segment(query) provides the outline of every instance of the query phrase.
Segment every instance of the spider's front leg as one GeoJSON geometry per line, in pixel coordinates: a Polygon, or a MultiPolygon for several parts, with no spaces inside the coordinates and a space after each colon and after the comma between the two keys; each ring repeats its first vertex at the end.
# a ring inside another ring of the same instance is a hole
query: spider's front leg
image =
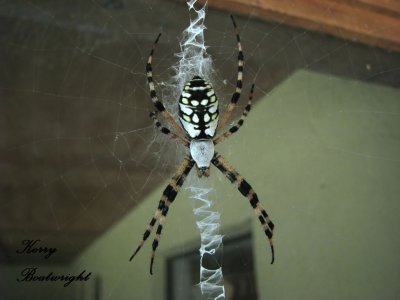
{"type": "Polygon", "coordinates": [[[161,33],[160,33],[153,44],[146,66],[146,72],[148,84],[150,92],[150,96],[153,103],[155,107],[164,117],[178,133],[185,134],[183,130],[177,123],[173,118],[170,113],[166,110],[162,102],[158,99],[153,79],[152,61],[154,52],[157,44],[161,35],[161,33]]]}
{"type": "Polygon", "coordinates": [[[156,231],[156,236],[153,241],[152,246],[153,251],[152,252],[150,267],[150,274],[153,274],[152,269],[154,261],[155,255],[156,250],[158,246],[162,231],[169,208],[170,204],[174,201],[179,190],[190,171],[194,165],[194,161],[189,157],[185,157],[184,161],[181,164],[178,168],[167,187],[165,188],[158,206],[145,232],[144,232],[142,240],[136,250],[130,258],[130,262],[139,251],[149,236],[157,221],[159,224],[156,231]]]}
{"type": "Polygon", "coordinates": [[[212,160],[212,163],[234,184],[238,189],[242,195],[248,198],[250,203],[258,217],[259,220],[263,227],[265,233],[269,241],[272,254],[271,265],[274,261],[274,249],[273,245],[272,240],[274,225],[269,216],[259,201],[257,195],[248,182],[220,155],[216,152],[212,160]]]}
{"type": "Polygon", "coordinates": [[[237,41],[238,55],[238,68],[236,86],[235,91],[232,96],[231,100],[225,112],[222,116],[219,123],[218,127],[221,129],[223,128],[230,117],[240,97],[242,89],[243,72],[244,58],[240,37],[234,17],[231,14],[231,18],[234,28],[237,41]]]}
{"type": "Polygon", "coordinates": [[[233,126],[228,130],[213,140],[214,144],[215,145],[219,143],[231,135],[238,131],[243,124],[251,109],[253,95],[254,87],[256,85],[253,84],[250,91],[248,103],[245,108],[240,119],[239,120],[236,125],[233,126]]]}

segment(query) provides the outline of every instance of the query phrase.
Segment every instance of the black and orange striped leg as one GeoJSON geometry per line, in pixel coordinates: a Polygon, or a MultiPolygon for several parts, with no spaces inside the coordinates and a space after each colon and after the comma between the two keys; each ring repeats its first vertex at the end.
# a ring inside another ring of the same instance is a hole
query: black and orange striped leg
{"type": "Polygon", "coordinates": [[[152,268],[156,249],[158,245],[162,230],[165,219],[169,209],[170,204],[174,201],[177,194],[185,179],[194,165],[194,162],[191,158],[187,157],[180,165],[172,178],[170,182],[164,190],[161,199],[157,208],[145,232],[144,232],[142,240],[137,248],[133,254],[130,258],[130,262],[142,247],[144,243],[150,235],[157,221],[159,224],[156,233],[156,237],[153,242],[153,252],[151,258],[150,272],[152,275],[152,268]]]}
{"type": "Polygon", "coordinates": [[[220,119],[218,127],[222,129],[225,125],[236,105],[239,99],[241,94],[242,88],[244,57],[242,49],[242,47],[238,30],[233,16],[231,14],[231,19],[233,24],[236,36],[237,41],[238,53],[238,71],[237,76],[236,89],[226,110],[220,119]]]}
{"type": "Polygon", "coordinates": [[[168,193],[167,199],[163,208],[161,212],[161,215],[159,219],[159,224],[157,228],[156,235],[153,241],[152,246],[152,252],[150,266],[150,275],[154,274],[152,270],[156,251],[157,247],[158,247],[161,235],[165,222],[166,217],[169,210],[170,204],[174,201],[176,196],[184,182],[187,176],[193,167],[195,162],[191,158],[187,157],[176,173],[173,177],[170,183],[167,187],[168,193]]]}
{"type": "Polygon", "coordinates": [[[160,131],[168,136],[172,139],[173,139],[187,147],[189,147],[189,145],[190,143],[185,139],[176,134],[167,128],[162,126],[162,125],[158,118],[157,117],[157,113],[154,111],[150,113],[150,116],[153,120],[154,124],[160,131]]]}
{"type": "Polygon", "coordinates": [[[265,233],[269,241],[272,254],[271,265],[274,261],[274,248],[272,240],[273,234],[274,225],[269,216],[259,201],[257,195],[248,182],[220,155],[216,152],[211,162],[238,188],[238,189],[242,195],[248,198],[250,203],[254,210],[259,220],[263,227],[265,233]]]}
{"type": "Polygon", "coordinates": [[[158,99],[153,79],[152,68],[152,60],[155,49],[161,35],[161,32],[157,37],[153,45],[146,65],[146,69],[147,79],[150,91],[150,96],[153,103],[156,108],[171,125],[177,132],[183,134],[181,135],[185,135],[184,131],[183,130],[176,122],[170,114],[165,108],[162,102],[158,99]]]}
{"type": "Polygon", "coordinates": [[[232,126],[229,130],[225,132],[213,140],[214,144],[215,145],[219,143],[234,133],[238,131],[241,126],[243,125],[244,121],[251,109],[253,94],[254,88],[254,84],[253,84],[250,92],[249,99],[248,103],[245,108],[240,119],[239,120],[236,125],[232,126]]]}
{"type": "Polygon", "coordinates": [[[164,190],[162,197],[156,210],[150,222],[149,223],[148,227],[144,233],[141,241],[135,251],[131,256],[129,260],[130,261],[134,258],[150,235],[155,225],[161,214],[161,212],[165,205],[165,202],[167,198],[167,190],[164,190]]]}

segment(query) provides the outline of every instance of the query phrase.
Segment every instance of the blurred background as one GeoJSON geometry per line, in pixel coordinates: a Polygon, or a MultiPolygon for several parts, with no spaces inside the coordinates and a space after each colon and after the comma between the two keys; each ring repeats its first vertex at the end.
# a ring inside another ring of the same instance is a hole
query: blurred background
{"type": "Polygon", "coordinates": [[[237,61],[236,41],[229,14],[235,15],[245,55],[244,84],[242,98],[228,127],[243,112],[252,82],[256,83],[253,108],[241,130],[216,148],[250,183],[277,227],[274,237],[276,260],[271,266],[269,244],[248,202],[217,168],[212,168],[210,178],[199,181],[193,171],[170,209],[156,258],[153,277],[149,273],[152,236],[132,263],[128,261],[152,216],[164,189],[182,159],[184,149],[157,131],[148,115],[153,109],[146,81],[145,66],[153,41],[159,32],[163,33],[153,60],[154,78],[159,97],[175,117],[177,99],[170,99],[172,66],[177,63],[181,33],[188,25],[189,17],[185,1],[151,0],[127,0],[59,1],[37,0],[33,1],[0,1],[0,113],[0,299],[148,299],[201,299],[198,286],[200,237],[192,210],[195,204],[187,187],[203,186],[213,189],[209,196],[221,216],[224,251],[221,261],[228,299],[398,299],[400,275],[400,200],[400,2],[393,0],[375,2],[367,0],[281,1],[209,0],[205,23],[205,41],[214,64],[213,84],[220,101],[220,110],[224,110],[235,88],[237,61]],[[35,268],[36,276],[90,274],[88,280],[64,286],[64,281],[19,281],[28,268],[35,268]],[[32,249],[39,247],[57,248],[50,258],[32,249]],[[35,243],[29,251],[23,251],[29,241],[35,243]]]}

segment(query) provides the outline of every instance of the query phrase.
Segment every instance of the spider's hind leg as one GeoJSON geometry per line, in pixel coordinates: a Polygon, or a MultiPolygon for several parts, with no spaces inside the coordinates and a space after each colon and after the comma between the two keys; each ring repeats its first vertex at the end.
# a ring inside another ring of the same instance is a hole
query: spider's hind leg
{"type": "Polygon", "coordinates": [[[158,220],[159,224],[156,231],[156,236],[153,241],[152,246],[153,251],[152,252],[150,267],[150,272],[152,275],[152,269],[154,261],[155,253],[158,246],[162,231],[169,208],[170,204],[174,201],[179,190],[194,164],[194,162],[190,157],[185,157],[184,161],[180,165],[172,178],[170,182],[164,190],[162,197],[152,219],[151,220],[145,232],[144,232],[142,240],[136,250],[130,258],[131,261],[142,247],[145,241],[146,241],[158,220]]]}
{"type": "Polygon", "coordinates": [[[211,162],[238,188],[238,189],[242,195],[249,199],[249,202],[257,215],[260,222],[269,241],[272,254],[271,265],[274,261],[274,248],[272,240],[273,234],[274,225],[269,216],[259,201],[257,195],[250,185],[230,164],[217,153],[216,152],[211,162]]]}
{"type": "Polygon", "coordinates": [[[133,259],[140,250],[149,236],[161,213],[161,211],[165,205],[165,201],[166,195],[164,195],[165,191],[164,192],[162,198],[159,202],[159,205],[154,214],[154,215],[149,223],[148,227],[145,231],[143,235],[142,241],[139,244],[135,251],[131,256],[129,260],[130,261],[133,259]]]}
{"type": "Polygon", "coordinates": [[[168,213],[170,204],[174,201],[177,195],[187,176],[191,170],[195,162],[190,158],[186,157],[183,163],[179,167],[172,179],[170,183],[165,190],[166,191],[168,190],[167,200],[161,212],[161,215],[159,219],[159,224],[157,228],[156,235],[153,241],[152,246],[153,251],[152,252],[150,266],[150,274],[153,275],[153,266],[156,250],[159,244],[160,239],[163,228],[167,214],[168,213]]]}

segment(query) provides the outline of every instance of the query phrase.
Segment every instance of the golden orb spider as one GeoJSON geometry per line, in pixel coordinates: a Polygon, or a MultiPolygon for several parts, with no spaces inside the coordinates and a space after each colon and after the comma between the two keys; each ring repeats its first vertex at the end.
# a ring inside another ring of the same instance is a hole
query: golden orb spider
{"type": "Polygon", "coordinates": [[[198,176],[209,176],[211,163],[219,169],[238,189],[243,196],[247,197],[259,220],[269,241],[272,253],[271,265],[274,261],[274,249],[272,240],[274,225],[259,201],[257,195],[250,185],[221,155],[214,151],[214,146],[237,131],[243,124],[251,108],[254,85],[252,85],[248,102],[237,124],[215,138],[216,131],[224,127],[239,99],[242,88],[243,66],[244,58],[239,35],[235,20],[231,14],[232,23],[236,34],[238,51],[238,68],[236,89],[225,112],[219,121],[218,100],[211,85],[199,76],[195,76],[185,85],[179,100],[179,118],[182,128],[166,110],[162,102],[158,100],[152,76],[152,60],[155,48],[162,33],[160,33],[154,43],[146,67],[147,77],[151,98],[157,110],[150,114],[156,127],[163,133],[188,148],[189,152],[177,169],[170,182],[165,189],[158,206],[148,226],[138,247],[130,258],[131,261],[142,247],[158,221],[157,232],[152,244],[152,252],[150,266],[150,274],[152,274],[154,259],[170,204],[174,201],[178,192],[192,168],[196,165],[198,176]],[[176,131],[176,133],[163,126],[157,117],[157,112],[161,114],[176,131]]]}

